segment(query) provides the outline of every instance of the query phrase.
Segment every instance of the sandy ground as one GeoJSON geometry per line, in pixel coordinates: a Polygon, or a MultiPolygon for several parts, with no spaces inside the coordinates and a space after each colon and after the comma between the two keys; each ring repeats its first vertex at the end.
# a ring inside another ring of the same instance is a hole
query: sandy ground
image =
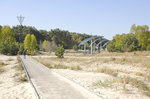
{"type": "MultiPolygon", "coordinates": [[[[146,74],[150,73],[150,71],[143,67],[143,64],[133,63],[129,64],[131,63],[125,64],[127,63],[117,63],[117,61],[108,61],[107,58],[111,58],[122,59],[125,57],[123,56],[86,56],[73,54],[69,55],[69,54],[64,56],[66,57],[63,59],[57,59],[56,56],[52,55],[48,56],[46,55],[34,56],[37,57],[44,62],[49,63],[53,65],[72,66],[79,66],[84,70],[74,71],[76,70],[62,69],[53,69],[53,71],[69,79],[74,82],[79,84],[90,91],[103,98],[104,99],[150,99],[150,97],[146,96],[135,87],[130,85],[126,85],[126,87],[128,91],[126,92],[124,92],[122,85],[117,85],[117,87],[110,88],[106,88],[97,86],[93,86],[93,83],[100,81],[102,82],[107,80],[111,80],[115,78],[114,76],[103,73],[97,73],[92,71],[98,68],[105,67],[106,67],[117,70],[119,71],[117,77],[121,77],[128,76],[143,81],[150,87],[150,83],[148,79],[144,78],[145,77],[134,75],[138,72],[140,72],[146,74]]],[[[134,57],[132,56],[127,58],[131,59],[134,57]]],[[[145,56],[143,57],[147,57],[149,56],[145,56]]]]}
{"type": "Polygon", "coordinates": [[[76,71],[64,69],[53,69],[53,71],[71,80],[72,81],[73,81],[79,84],[85,88],[91,91],[92,92],[93,92],[97,95],[103,98],[104,99],[150,99],[150,97],[148,97],[137,91],[139,90],[135,88],[133,89],[132,87],[131,92],[125,93],[121,90],[113,88],[114,89],[101,88],[95,87],[94,88],[93,83],[100,80],[102,81],[106,80],[110,80],[114,78],[113,77],[109,75],[101,73],[84,72],[82,71],[76,71]]]}
{"type": "Polygon", "coordinates": [[[17,57],[15,56],[8,56],[0,55],[0,61],[1,61],[8,65],[6,65],[2,67],[5,71],[1,74],[0,75],[0,99],[36,99],[34,92],[29,82],[28,81],[26,82],[18,82],[16,77],[15,76],[17,72],[20,72],[18,71],[13,67],[17,65],[17,57]]]}

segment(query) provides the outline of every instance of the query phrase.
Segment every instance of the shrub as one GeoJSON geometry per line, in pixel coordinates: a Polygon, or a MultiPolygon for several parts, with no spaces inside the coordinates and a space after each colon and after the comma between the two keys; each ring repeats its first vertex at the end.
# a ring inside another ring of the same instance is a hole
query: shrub
{"type": "Polygon", "coordinates": [[[64,46],[59,46],[55,51],[55,55],[59,58],[63,58],[64,52],[65,51],[63,47],[64,46]]]}
{"type": "Polygon", "coordinates": [[[74,45],[73,48],[76,52],[78,50],[78,46],[76,45],[74,45]]]}

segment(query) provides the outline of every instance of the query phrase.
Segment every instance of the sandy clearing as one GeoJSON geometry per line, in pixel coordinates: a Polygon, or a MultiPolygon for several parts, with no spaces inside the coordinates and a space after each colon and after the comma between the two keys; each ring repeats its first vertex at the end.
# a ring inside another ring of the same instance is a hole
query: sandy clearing
{"type": "Polygon", "coordinates": [[[107,67],[111,69],[114,69],[118,71],[118,73],[117,77],[121,77],[128,76],[142,81],[149,86],[150,86],[149,79],[148,79],[143,76],[139,76],[138,73],[143,73],[143,75],[148,74],[149,74],[149,70],[145,66],[142,61],[143,61],[142,58],[144,57],[146,63],[149,64],[148,57],[146,56],[140,55],[140,54],[137,56],[128,55],[126,56],[123,54],[119,56],[90,56],[76,55],[78,54],[70,55],[68,54],[64,56],[66,58],[62,59],[57,59],[55,55],[50,56],[44,55],[40,57],[36,57],[40,60],[42,60],[42,62],[48,63],[52,65],[68,66],[72,66],[72,67],[76,66],[80,66],[83,70],[81,71],[77,71],[66,69],[54,69],[53,71],[77,83],[105,99],[150,99],[150,97],[147,96],[143,94],[140,90],[135,87],[128,84],[126,85],[127,91],[128,92],[124,92],[123,87],[123,85],[117,85],[112,87],[114,88],[105,88],[96,86],[92,86],[93,82],[102,81],[102,82],[106,80],[106,79],[110,80],[114,77],[103,73],[95,73],[92,71],[103,67],[107,67]],[[135,62],[133,61],[129,62],[127,61],[133,58],[136,58],[135,62]],[[125,59],[125,61],[121,61],[124,59],[125,59]],[[113,58],[116,58],[114,61],[113,58]],[[138,62],[138,60],[141,60],[141,61],[138,62]]]}
{"type": "Polygon", "coordinates": [[[34,92],[29,82],[18,82],[16,78],[14,76],[18,71],[13,67],[17,65],[17,56],[10,56],[0,55],[0,61],[4,62],[6,65],[7,63],[7,65],[3,67],[5,71],[4,73],[0,74],[0,99],[36,99],[34,92]]]}
{"type": "MultiPolygon", "coordinates": [[[[104,99],[150,99],[150,97],[148,97],[139,92],[137,88],[133,88],[130,86],[129,85],[130,91],[127,92],[129,93],[125,93],[121,90],[114,88],[110,89],[104,88],[100,88],[93,86],[93,83],[100,80],[103,82],[105,80],[109,80],[113,79],[113,77],[109,75],[101,73],[96,73],[80,71],[76,71],[65,69],[53,69],[53,72],[55,72],[66,78],[71,80],[75,82],[76,83],[80,84],[80,85],[89,90],[92,92],[93,92],[97,95],[103,98],[104,99]]],[[[122,89],[121,87],[120,89],[122,89]]]]}

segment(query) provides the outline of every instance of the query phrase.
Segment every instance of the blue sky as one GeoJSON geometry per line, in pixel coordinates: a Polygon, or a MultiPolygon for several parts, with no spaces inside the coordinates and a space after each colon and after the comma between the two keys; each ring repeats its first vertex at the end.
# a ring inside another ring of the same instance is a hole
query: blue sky
{"type": "Polygon", "coordinates": [[[141,25],[146,25],[150,26],[150,0],[1,0],[0,5],[0,25],[6,25],[15,26],[19,24],[18,20],[17,20],[16,16],[21,15],[25,16],[25,19],[22,25],[33,26],[38,29],[51,30],[49,29],[59,28],[64,30],[68,30],[71,32],[76,32],[90,34],[103,36],[106,38],[112,40],[113,36],[117,34],[128,33],[132,24],[141,25]]]}

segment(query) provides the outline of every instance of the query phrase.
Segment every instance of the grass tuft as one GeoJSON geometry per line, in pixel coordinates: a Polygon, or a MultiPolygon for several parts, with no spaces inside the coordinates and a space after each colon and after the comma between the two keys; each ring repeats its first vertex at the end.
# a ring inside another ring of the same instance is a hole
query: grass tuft
{"type": "Polygon", "coordinates": [[[150,87],[142,81],[140,80],[134,79],[136,78],[126,77],[120,77],[114,80],[107,80],[103,82],[100,81],[93,84],[93,85],[97,86],[106,87],[112,87],[113,84],[116,83],[120,84],[120,82],[123,86],[123,90],[126,91],[127,91],[126,85],[129,84],[139,89],[139,91],[140,91],[144,94],[148,96],[150,96],[150,87]]]}
{"type": "Polygon", "coordinates": [[[56,65],[52,65],[48,63],[45,63],[41,62],[41,63],[51,69],[64,69],[77,70],[82,70],[82,68],[78,66],[74,67],[70,66],[65,66],[60,64],[56,65]]]}
{"type": "Polygon", "coordinates": [[[10,58],[6,61],[12,61],[14,59],[10,58]]]}
{"type": "Polygon", "coordinates": [[[24,82],[28,81],[28,79],[26,75],[24,73],[24,76],[21,76],[19,79],[20,82],[24,82]]]}
{"type": "Polygon", "coordinates": [[[2,74],[5,70],[1,68],[0,69],[0,74],[2,74]]]}
{"type": "Polygon", "coordinates": [[[118,71],[114,69],[111,69],[107,67],[101,67],[103,68],[99,68],[94,71],[94,72],[98,72],[107,74],[111,75],[115,77],[118,75],[118,71]]]}

